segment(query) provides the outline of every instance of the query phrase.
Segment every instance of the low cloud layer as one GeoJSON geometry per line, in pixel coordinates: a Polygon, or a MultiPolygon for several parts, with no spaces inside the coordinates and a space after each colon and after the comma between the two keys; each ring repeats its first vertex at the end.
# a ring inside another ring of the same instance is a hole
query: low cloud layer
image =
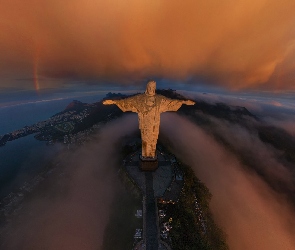
{"type": "Polygon", "coordinates": [[[55,250],[61,250],[68,249],[75,250],[88,249],[86,250],[102,249],[104,230],[108,222],[108,218],[114,193],[118,187],[117,171],[118,167],[118,149],[115,145],[122,136],[132,133],[137,127],[136,117],[131,115],[109,123],[95,136],[93,140],[74,152],[67,152],[58,156],[61,162],[59,166],[63,173],[59,176],[52,177],[48,181],[46,190],[39,190],[32,200],[27,202],[21,211],[20,216],[12,220],[6,227],[0,240],[0,248],[7,250],[38,250],[42,249],[55,250]]]}
{"type": "Polygon", "coordinates": [[[281,128],[288,132],[289,134],[295,138],[295,116],[290,116],[292,117],[285,117],[287,118],[283,120],[281,119],[276,119],[269,117],[265,118],[265,121],[270,124],[277,127],[281,128]]]}
{"type": "MultiPolygon", "coordinates": [[[[248,165],[244,168],[254,171],[261,176],[268,184],[272,188],[283,195],[289,195],[287,196],[292,199],[294,205],[295,197],[294,198],[295,187],[295,176],[292,170],[295,166],[291,163],[283,159],[283,152],[274,148],[270,145],[261,141],[256,130],[251,131],[239,125],[222,120],[219,120],[211,117],[209,118],[214,125],[213,129],[215,134],[231,147],[234,152],[239,156],[240,161],[241,161],[248,165]]],[[[249,121],[250,124],[253,121],[249,121]]]]}
{"type": "MultiPolygon", "coordinates": [[[[266,249],[270,250],[285,249],[295,249],[295,243],[294,237],[295,229],[295,215],[284,194],[280,194],[276,192],[257,175],[255,170],[243,165],[234,154],[228,151],[209,134],[186,119],[175,114],[165,114],[162,118],[162,128],[161,132],[167,136],[171,141],[174,153],[185,163],[189,164],[193,169],[200,180],[205,183],[213,195],[210,206],[217,223],[223,228],[227,235],[227,240],[231,249],[244,250],[248,249],[255,250],[266,249]]],[[[266,169],[262,170],[275,178],[280,178],[287,186],[292,185],[286,169],[279,169],[284,167],[278,163],[274,150],[258,142],[259,139],[249,134],[243,136],[244,131],[236,129],[229,134],[234,127],[228,128],[222,128],[226,138],[232,140],[235,133],[237,147],[243,147],[251,153],[250,157],[257,160],[266,169]],[[268,161],[271,165],[264,164],[264,161],[268,161]],[[254,146],[253,150],[249,149],[254,146]]]]}
{"type": "Polygon", "coordinates": [[[64,79],[94,79],[132,84],[147,77],[161,77],[173,79],[194,79],[190,82],[200,81],[229,87],[235,89],[248,88],[293,89],[295,45],[294,19],[295,2],[291,0],[267,0],[235,1],[227,0],[220,2],[212,0],[205,1],[187,0],[183,2],[175,1],[167,1],[131,0],[127,3],[123,1],[81,0],[62,1],[54,0],[43,2],[35,0],[13,0],[3,2],[0,7],[0,66],[1,86],[29,86],[33,84],[38,88],[62,83],[64,79]],[[60,79],[55,81],[50,81],[44,77],[60,79]]]}
{"type": "Polygon", "coordinates": [[[295,136],[295,105],[293,99],[294,93],[290,92],[282,93],[278,93],[277,95],[269,93],[260,93],[259,95],[256,93],[237,93],[233,94],[227,93],[208,93],[192,91],[181,91],[176,91],[183,95],[187,98],[196,100],[197,101],[204,101],[211,104],[221,103],[225,103],[226,105],[235,106],[246,107],[250,112],[256,116],[263,122],[267,125],[272,125],[279,128],[283,129],[287,132],[292,136],[295,136]]]}

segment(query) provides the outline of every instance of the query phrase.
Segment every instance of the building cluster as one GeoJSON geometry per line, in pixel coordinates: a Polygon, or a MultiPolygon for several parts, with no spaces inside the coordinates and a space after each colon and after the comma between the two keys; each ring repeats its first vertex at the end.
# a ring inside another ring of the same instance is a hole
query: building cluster
{"type": "Polygon", "coordinates": [[[46,121],[50,121],[52,124],[56,124],[58,122],[66,122],[70,121],[81,122],[88,116],[89,116],[89,112],[87,108],[82,111],[78,113],[74,110],[69,111],[59,114],[53,116],[49,119],[46,121]]]}
{"type": "Polygon", "coordinates": [[[30,126],[26,126],[21,129],[17,130],[14,131],[10,133],[10,138],[7,140],[14,140],[27,135],[38,132],[39,130],[39,129],[36,125],[35,123],[34,125],[30,126]]]}
{"type": "Polygon", "coordinates": [[[196,197],[195,195],[194,203],[195,213],[196,213],[199,224],[201,226],[201,230],[204,235],[207,231],[206,224],[206,220],[204,218],[202,210],[197,198],[196,197]]]}
{"type": "MultiPolygon", "coordinates": [[[[68,122],[72,121],[76,123],[78,122],[82,122],[88,115],[89,117],[89,111],[87,108],[82,111],[78,113],[75,111],[69,111],[55,115],[46,120],[38,122],[30,126],[26,126],[20,129],[14,131],[8,134],[6,134],[10,136],[6,138],[6,141],[10,141],[13,140],[35,133],[42,131],[47,128],[55,126],[60,123],[64,122],[68,122]]],[[[52,139],[48,136],[43,136],[42,139],[50,141],[52,139]]],[[[5,137],[4,136],[0,136],[0,140],[5,137]]]]}
{"type": "Polygon", "coordinates": [[[160,236],[162,239],[167,240],[168,236],[169,236],[169,232],[172,228],[171,222],[172,224],[172,218],[168,218],[170,219],[167,221],[165,221],[166,213],[164,210],[159,210],[158,212],[160,224],[160,236]]]}
{"type": "Polygon", "coordinates": [[[141,239],[142,237],[142,229],[136,229],[134,237],[136,239],[141,239]]]}
{"type": "MultiPolygon", "coordinates": [[[[101,127],[101,123],[94,124],[91,128],[80,131],[74,134],[67,134],[62,137],[61,140],[60,139],[57,141],[60,141],[64,143],[64,144],[68,145],[68,148],[70,148],[70,145],[83,145],[88,139],[89,141],[89,135],[93,134],[95,131],[101,127]]],[[[48,136],[48,140],[47,140],[49,144],[54,144],[55,141],[53,140],[52,139],[51,135],[45,135],[48,136]]],[[[43,135],[42,137],[44,137],[43,135]]]]}
{"type": "Polygon", "coordinates": [[[30,181],[31,182],[26,182],[21,186],[17,192],[12,192],[10,193],[0,201],[0,217],[4,218],[8,220],[10,215],[16,214],[18,211],[22,209],[22,205],[21,204],[25,196],[37,187],[40,182],[44,180],[45,179],[41,175],[37,175],[37,176],[30,181]]]}
{"type": "Polygon", "coordinates": [[[143,210],[137,210],[136,214],[134,215],[138,218],[142,218],[142,214],[143,216],[142,211],[143,210]]]}
{"type": "Polygon", "coordinates": [[[81,131],[77,133],[73,134],[64,135],[63,139],[63,143],[68,145],[69,148],[70,146],[71,145],[83,145],[88,139],[90,134],[92,134],[95,130],[94,125],[92,128],[81,131]]]}
{"type": "Polygon", "coordinates": [[[158,202],[164,204],[174,204],[178,201],[184,185],[184,180],[182,171],[179,168],[177,162],[172,159],[176,159],[175,158],[171,158],[170,161],[172,161],[171,165],[173,168],[174,174],[173,179],[170,185],[166,190],[164,194],[161,198],[158,198],[158,202]]]}
{"type": "MultiPolygon", "coordinates": [[[[133,245],[135,246],[139,244],[139,241],[140,243],[143,237],[143,229],[141,228],[136,228],[135,231],[134,237],[134,241],[133,245]]],[[[143,210],[141,209],[137,209],[135,215],[136,218],[138,219],[142,219],[143,217],[143,210]]],[[[139,248],[137,249],[141,249],[143,248],[139,248]]],[[[137,247],[133,248],[136,249],[136,248],[137,247]]]]}

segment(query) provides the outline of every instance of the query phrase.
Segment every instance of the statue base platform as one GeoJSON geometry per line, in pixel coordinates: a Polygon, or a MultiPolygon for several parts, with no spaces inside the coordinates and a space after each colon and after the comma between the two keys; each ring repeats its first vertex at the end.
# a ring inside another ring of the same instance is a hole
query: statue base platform
{"type": "Polygon", "coordinates": [[[152,158],[148,157],[142,157],[140,154],[139,158],[140,158],[139,164],[141,171],[155,171],[158,167],[158,161],[157,157],[152,158]]]}

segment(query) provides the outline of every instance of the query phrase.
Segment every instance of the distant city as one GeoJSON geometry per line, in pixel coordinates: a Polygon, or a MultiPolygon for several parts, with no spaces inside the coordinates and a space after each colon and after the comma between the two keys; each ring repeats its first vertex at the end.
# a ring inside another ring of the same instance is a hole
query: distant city
{"type": "MultiPolygon", "coordinates": [[[[50,144],[57,142],[57,141],[66,143],[64,144],[82,143],[89,132],[92,130],[90,129],[100,127],[99,122],[106,122],[120,115],[120,111],[115,107],[104,107],[101,102],[90,104],[80,102],[80,101],[75,100],[66,107],[64,111],[58,113],[46,120],[38,122],[30,126],[26,126],[22,128],[0,136],[0,146],[4,146],[8,142],[36,133],[35,138],[42,141],[46,141],[50,144]],[[114,110],[114,113],[109,111],[114,110]]],[[[116,98],[124,95],[110,93],[106,96],[116,98]]]]}

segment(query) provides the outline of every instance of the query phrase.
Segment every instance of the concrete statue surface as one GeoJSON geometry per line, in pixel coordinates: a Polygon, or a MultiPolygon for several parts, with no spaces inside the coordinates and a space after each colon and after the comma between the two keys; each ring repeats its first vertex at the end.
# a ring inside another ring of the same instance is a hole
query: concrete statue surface
{"type": "Polygon", "coordinates": [[[117,100],[105,100],[102,104],[107,105],[115,104],[124,112],[129,111],[138,113],[139,127],[141,132],[142,146],[142,160],[151,160],[156,158],[156,146],[159,133],[160,119],[160,114],[164,112],[171,111],[177,111],[183,104],[190,105],[194,105],[196,102],[189,100],[185,100],[171,99],[164,96],[155,93],[156,89],[156,81],[148,81],[145,93],[136,95],[125,99],[117,100]]]}

